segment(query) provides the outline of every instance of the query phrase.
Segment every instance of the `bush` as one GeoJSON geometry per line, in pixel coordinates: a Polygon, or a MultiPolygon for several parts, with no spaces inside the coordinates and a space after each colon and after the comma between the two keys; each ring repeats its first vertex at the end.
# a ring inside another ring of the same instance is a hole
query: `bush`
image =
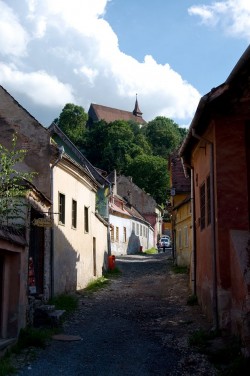
{"type": "Polygon", "coordinates": [[[172,267],[172,271],[176,274],[188,274],[188,267],[180,266],[177,265],[173,265],[172,267]]]}
{"type": "Polygon", "coordinates": [[[28,327],[24,329],[21,329],[19,335],[17,344],[13,346],[12,351],[12,352],[17,353],[18,353],[23,349],[29,347],[36,347],[45,348],[48,341],[53,333],[52,330],[46,329],[41,329],[29,327],[28,327]]]}
{"type": "Polygon", "coordinates": [[[50,298],[49,304],[55,305],[56,309],[64,310],[67,312],[65,313],[70,313],[76,310],[77,308],[78,302],[78,298],[75,296],[71,294],[62,294],[57,296],[56,296],[51,299],[50,298]]]}
{"type": "Polygon", "coordinates": [[[12,366],[9,357],[5,357],[0,359],[0,376],[6,376],[15,373],[16,370],[15,367],[12,366]]]}
{"type": "Polygon", "coordinates": [[[187,300],[187,305],[191,306],[198,305],[198,300],[197,296],[193,294],[194,295],[190,295],[187,300]]]}

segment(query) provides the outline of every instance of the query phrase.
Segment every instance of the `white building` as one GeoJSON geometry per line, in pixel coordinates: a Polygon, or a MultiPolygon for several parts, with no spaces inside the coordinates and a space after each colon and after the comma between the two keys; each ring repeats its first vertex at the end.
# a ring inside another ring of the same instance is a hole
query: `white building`
{"type": "Polygon", "coordinates": [[[113,195],[110,200],[109,211],[109,217],[111,232],[111,251],[112,255],[116,255],[133,254],[144,251],[154,246],[154,231],[150,224],[141,216],[139,212],[120,197],[116,195],[113,195]]]}
{"type": "Polygon", "coordinates": [[[82,289],[93,279],[101,276],[107,261],[107,232],[108,224],[96,214],[96,195],[98,183],[86,169],[75,162],[68,155],[63,155],[61,160],[53,167],[53,209],[54,215],[53,258],[54,280],[53,282],[55,294],[82,289]]]}

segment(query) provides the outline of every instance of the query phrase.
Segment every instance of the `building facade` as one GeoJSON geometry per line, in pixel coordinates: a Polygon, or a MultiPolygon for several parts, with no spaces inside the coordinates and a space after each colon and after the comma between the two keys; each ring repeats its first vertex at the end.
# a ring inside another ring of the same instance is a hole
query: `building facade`
{"type": "Polygon", "coordinates": [[[250,125],[250,91],[249,87],[250,73],[250,47],[243,55],[225,82],[201,98],[187,137],[182,146],[180,154],[191,176],[195,204],[193,214],[195,237],[195,254],[196,265],[195,270],[196,292],[203,309],[211,319],[216,327],[227,329],[236,334],[241,336],[245,351],[250,353],[250,280],[249,249],[250,237],[249,233],[250,215],[250,125]]]}

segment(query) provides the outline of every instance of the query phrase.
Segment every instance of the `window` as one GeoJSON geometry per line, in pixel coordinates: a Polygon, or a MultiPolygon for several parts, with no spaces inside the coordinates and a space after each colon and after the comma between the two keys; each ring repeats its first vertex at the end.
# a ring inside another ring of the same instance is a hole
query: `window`
{"type": "Polygon", "coordinates": [[[178,229],[178,241],[179,249],[183,248],[182,247],[182,230],[180,229],[178,229]]]}
{"type": "Polygon", "coordinates": [[[60,193],[59,194],[59,206],[58,210],[59,214],[59,223],[61,224],[65,224],[65,195],[60,193]]]}
{"type": "Polygon", "coordinates": [[[110,230],[111,240],[113,243],[114,241],[114,227],[112,226],[110,230]]]}
{"type": "Polygon", "coordinates": [[[74,200],[72,200],[72,227],[75,228],[77,227],[77,202],[74,200]]]}
{"type": "Polygon", "coordinates": [[[140,223],[140,236],[142,236],[142,225],[140,223]]]}
{"type": "Polygon", "coordinates": [[[139,233],[139,224],[137,222],[136,227],[136,234],[138,237],[139,233]]]}
{"type": "Polygon", "coordinates": [[[211,202],[210,185],[210,176],[208,176],[207,179],[206,183],[207,187],[206,185],[207,193],[207,225],[211,224],[211,202]]]}
{"type": "Polygon", "coordinates": [[[123,227],[123,240],[125,244],[127,241],[126,227],[123,227]]]}
{"type": "Polygon", "coordinates": [[[136,223],[132,222],[132,232],[136,233],[135,232],[135,224],[136,223]]]}
{"type": "Polygon", "coordinates": [[[116,241],[119,241],[119,227],[116,227],[116,241]]]}
{"type": "Polygon", "coordinates": [[[206,211],[205,202],[205,183],[203,183],[200,188],[200,226],[202,231],[205,227],[205,215],[206,211]]]}
{"type": "Polygon", "coordinates": [[[84,207],[84,229],[87,234],[89,231],[89,209],[88,207],[84,207]]]}
{"type": "Polygon", "coordinates": [[[184,246],[187,247],[188,247],[188,228],[186,225],[184,228],[184,246]]]}

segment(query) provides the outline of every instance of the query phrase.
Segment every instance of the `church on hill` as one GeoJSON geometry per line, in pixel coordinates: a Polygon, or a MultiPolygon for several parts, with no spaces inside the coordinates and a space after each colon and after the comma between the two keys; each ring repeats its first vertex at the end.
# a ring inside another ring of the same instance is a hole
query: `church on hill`
{"type": "Polygon", "coordinates": [[[146,124],[146,122],[142,117],[142,113],[140,110],[138,103],[137,96],[136,97],[135,106],[133,111],[131,112],[113,108],[101,105],[91,103],[88,113],[89,118],[88,125],[90,126],[94,123],[99,121],[102,120],[106,121],[108,123],[113,122],[117,120],[133,121],[141,125],[146,124]]]}

